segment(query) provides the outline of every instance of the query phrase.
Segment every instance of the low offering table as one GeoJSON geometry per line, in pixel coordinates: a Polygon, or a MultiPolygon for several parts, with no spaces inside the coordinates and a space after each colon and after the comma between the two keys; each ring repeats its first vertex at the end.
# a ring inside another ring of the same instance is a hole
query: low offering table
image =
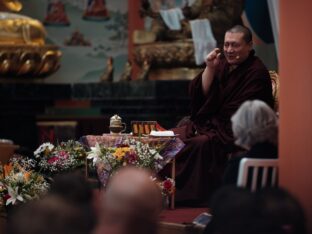
{"type": "MultiPolygon", "coordinates": [[[[171,175],[173,180],[175,176],[175,161],[174,159],[177,153],[184,147],[184,143],[177,137],[154,137],[148,136],[140,137],[127,134],[105,134],[98,136],[91,135],[83,136],[79,141],[91,148],[91,153],[88,154],[88,158],[93,160],[93,164],[95,165],[100,182],[105,187],[111,174],[120,167],[127,165],[131,165],[151,169],[157,174],[167,163],[172,163],[172,171],[171,175]]],[[[174,208],[174,197],[172,192],[171,195],[171,208],[174,208]]]]}

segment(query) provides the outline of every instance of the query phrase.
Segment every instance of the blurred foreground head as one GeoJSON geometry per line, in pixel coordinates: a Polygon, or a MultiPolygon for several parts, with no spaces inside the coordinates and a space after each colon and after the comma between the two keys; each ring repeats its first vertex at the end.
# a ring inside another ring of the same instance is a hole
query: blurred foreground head
{"type": "Polygon", "coordinates": [[[250,234],[250,224],[253,223],[253,220],[255,212],[255,202],[254,197],[251,192],[246,189],[234,186],[235,185],[228,185],[230,186],[225,186],[216,191],[211,198],[210,202],[209,207],[213,216],[210,223],[206,227],[204,234],[250,234]]]}
{"type": "Polygon", "coordinates": [[[89,227],[85,224],[84,216],[81,212],[81,210],[66,201],[60,197],[56,196],[48,196],[41,200],[37,201],[30,202],[25,204],[16,211],[9,220],[8,225],[8,234],[23,234],[27,233],[36,234],[56,234],[54,233],[63,234],[68,234],[72,233],[79,234],[85,234],[90,232],[89,227]]]}
{"type": "Polygon", "coordinates": [[[275,227],[275,229],[279,229],[283,232],[280,233],[291,234],[306,234],[306,219],[304,211],[301,205],[297,199],[291,194],[286,190],[282,188],[266,188],[256,193],[257,203],[258,209],[260,214],[260,218],[265,221],[265,225],[271,227],[275,227]]]}
{"type": "Polygon", "coordinates": [[[139,168],[127,167],[120,170],[114,175],[110,181],[103,197],[102,206],[102,213],[100,219],[100,223],[96,233],[106,233],[113,234],[134,233],[138,234],[143,233],[156,233],[157,229],[158,218],[161,210],[161,193],[158,187],[151,179],[151,174],[147,171],[139,168]]]}
{"type": "Polygon", "coordinates": [[[56,195],[61,197],[69,202],[79,205],[87,204],[92,202],[92,190],[85,177],[80,173],[70,172],[72,173],[66,173],[55,176],[53,182],[51,186],[50,194],[56,195]]]}

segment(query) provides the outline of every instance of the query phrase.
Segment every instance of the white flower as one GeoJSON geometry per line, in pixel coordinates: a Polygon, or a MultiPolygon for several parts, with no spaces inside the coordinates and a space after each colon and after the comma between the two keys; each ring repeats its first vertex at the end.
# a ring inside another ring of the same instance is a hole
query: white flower
{"type": "Polygon", "coordinates": [[[156,168],[159,170],[163,169],[163,166],[160,164],[156,164],[156,168]]]}
{"type": "Polygon", "coordinates": [[[24,174],[21,172],[20,172],[16,174],[15,177],[17,183],[23,183],[24,181],[24,174]]]}
{"type": "Polygon", "coordinates": [[[157,160],[163,160],[163,157],[158,153],[157,152],[154,156],[154,159],[157,160]]]}
{"type": "Polygon", "coordinates": [[[9,186],[8,189],[8,195],[11,197],[6,201],[6,205],[12,204],[13,205],[15,204],[17,200],[22,201],[24,200],[22,196],[18,194],[18,188],[17,186],[14,190],[13,188],[9,186]]]}
{"type": "Polygon", "coordinates": [[[98,163],[99,157],[101,154],[101,149],[99,144],[97,143],[96,142],[95,147],[91,147],[91,152],[88,153],[87,159],[92,159],[93,161],[93,165],[96,165],[97,161],[98,163]]]}
{"type": "Polygon", "coordinates": [[[54,149],[54,145],[50,143],[46,142],[48,143],[44,143],[37,148],[35,152],[34,150],[34,154],[36,157],[40,157],[40,154],[46,150],[47,148],[50,152],[51,151],[54,149]]]}

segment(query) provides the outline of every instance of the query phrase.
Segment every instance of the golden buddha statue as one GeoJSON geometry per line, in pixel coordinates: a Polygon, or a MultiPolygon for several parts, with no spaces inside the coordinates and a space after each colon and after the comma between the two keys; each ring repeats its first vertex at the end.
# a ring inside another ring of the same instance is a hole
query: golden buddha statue
{"type": "Polygon", "coordinates": [[[12,45],[28,44],[29,45],[44,45],[45,43],[46,32],[40,21],[33,19],[29,17],[13,13],[1,12],[0,19],[0,44],[5,45],[11,44],[12,45]]]}
{"type": "Polygon", "coordinates": [[[58,69],[60,65],[59,62],[61,53],[56,46],[50,45],[45,45],[46,31],[41,22],[35,19],[17,13],[5,12],[9,11],[19,12],[22,8],[22,4],[17,0],[0,0],[0,75],[3,77],[8,76],[12,77],[17,76],[42,76],[50,74],[58,69]]]}
{"type": "Polygon", "coordinates": [[[17,0],[2,0],[4,1],[0,1],[0,11],[8,10],[11,11],[17,12],[21,10],[22,8],[22,4],[17,0]]]}
{"type": "Polygon", "coordinates": [[[40,21],[33,19],[29,17],[18,14],[6,12],[2,12],[6,9],[10,11],[17,12],[22,9],[22,4],[17,0],[2,0],[0,3],[0,44],[24,44],[43,45],[45,42],[46,32],[43,26],[40,21]]]}

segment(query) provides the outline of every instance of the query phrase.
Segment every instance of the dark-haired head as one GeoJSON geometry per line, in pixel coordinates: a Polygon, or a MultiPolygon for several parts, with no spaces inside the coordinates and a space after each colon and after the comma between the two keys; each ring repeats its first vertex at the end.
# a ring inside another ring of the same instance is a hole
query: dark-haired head
{"type": "Polygon", "coordinates": [[[250,43],[252,40],[252,33],[250,29],[242,25],[236,25],[234,26],[226,31],[226,32],[235,33],[243,33],[243,38],[246,43],[250,43]]]}
{"type": "Polygon", "coordinates": [[[252,193],[246,189],[230,185],[223,187],[217,191],[212,197],[210,202],[210,206],[211,212],[213,216],[211,222],[207,226],[205,230],[204,234],[218,233],[229,234],[238,233],[242,234],[249,233],[249,224],[253,222],[255,210],[255,206],[254,197],[252,193]]]}
{"type": "Polygon", "coordinates": [[[256,198],[259,214],[260,212],[260,219],[264,220],[272,226],[276,226],[284,231],[282,233],[295,234],[302,234],[306,233],[306,226],[305,215],[303,209],[297,199],[284,189],[280,188],[266,188],[256,193],[256,198]]]}

